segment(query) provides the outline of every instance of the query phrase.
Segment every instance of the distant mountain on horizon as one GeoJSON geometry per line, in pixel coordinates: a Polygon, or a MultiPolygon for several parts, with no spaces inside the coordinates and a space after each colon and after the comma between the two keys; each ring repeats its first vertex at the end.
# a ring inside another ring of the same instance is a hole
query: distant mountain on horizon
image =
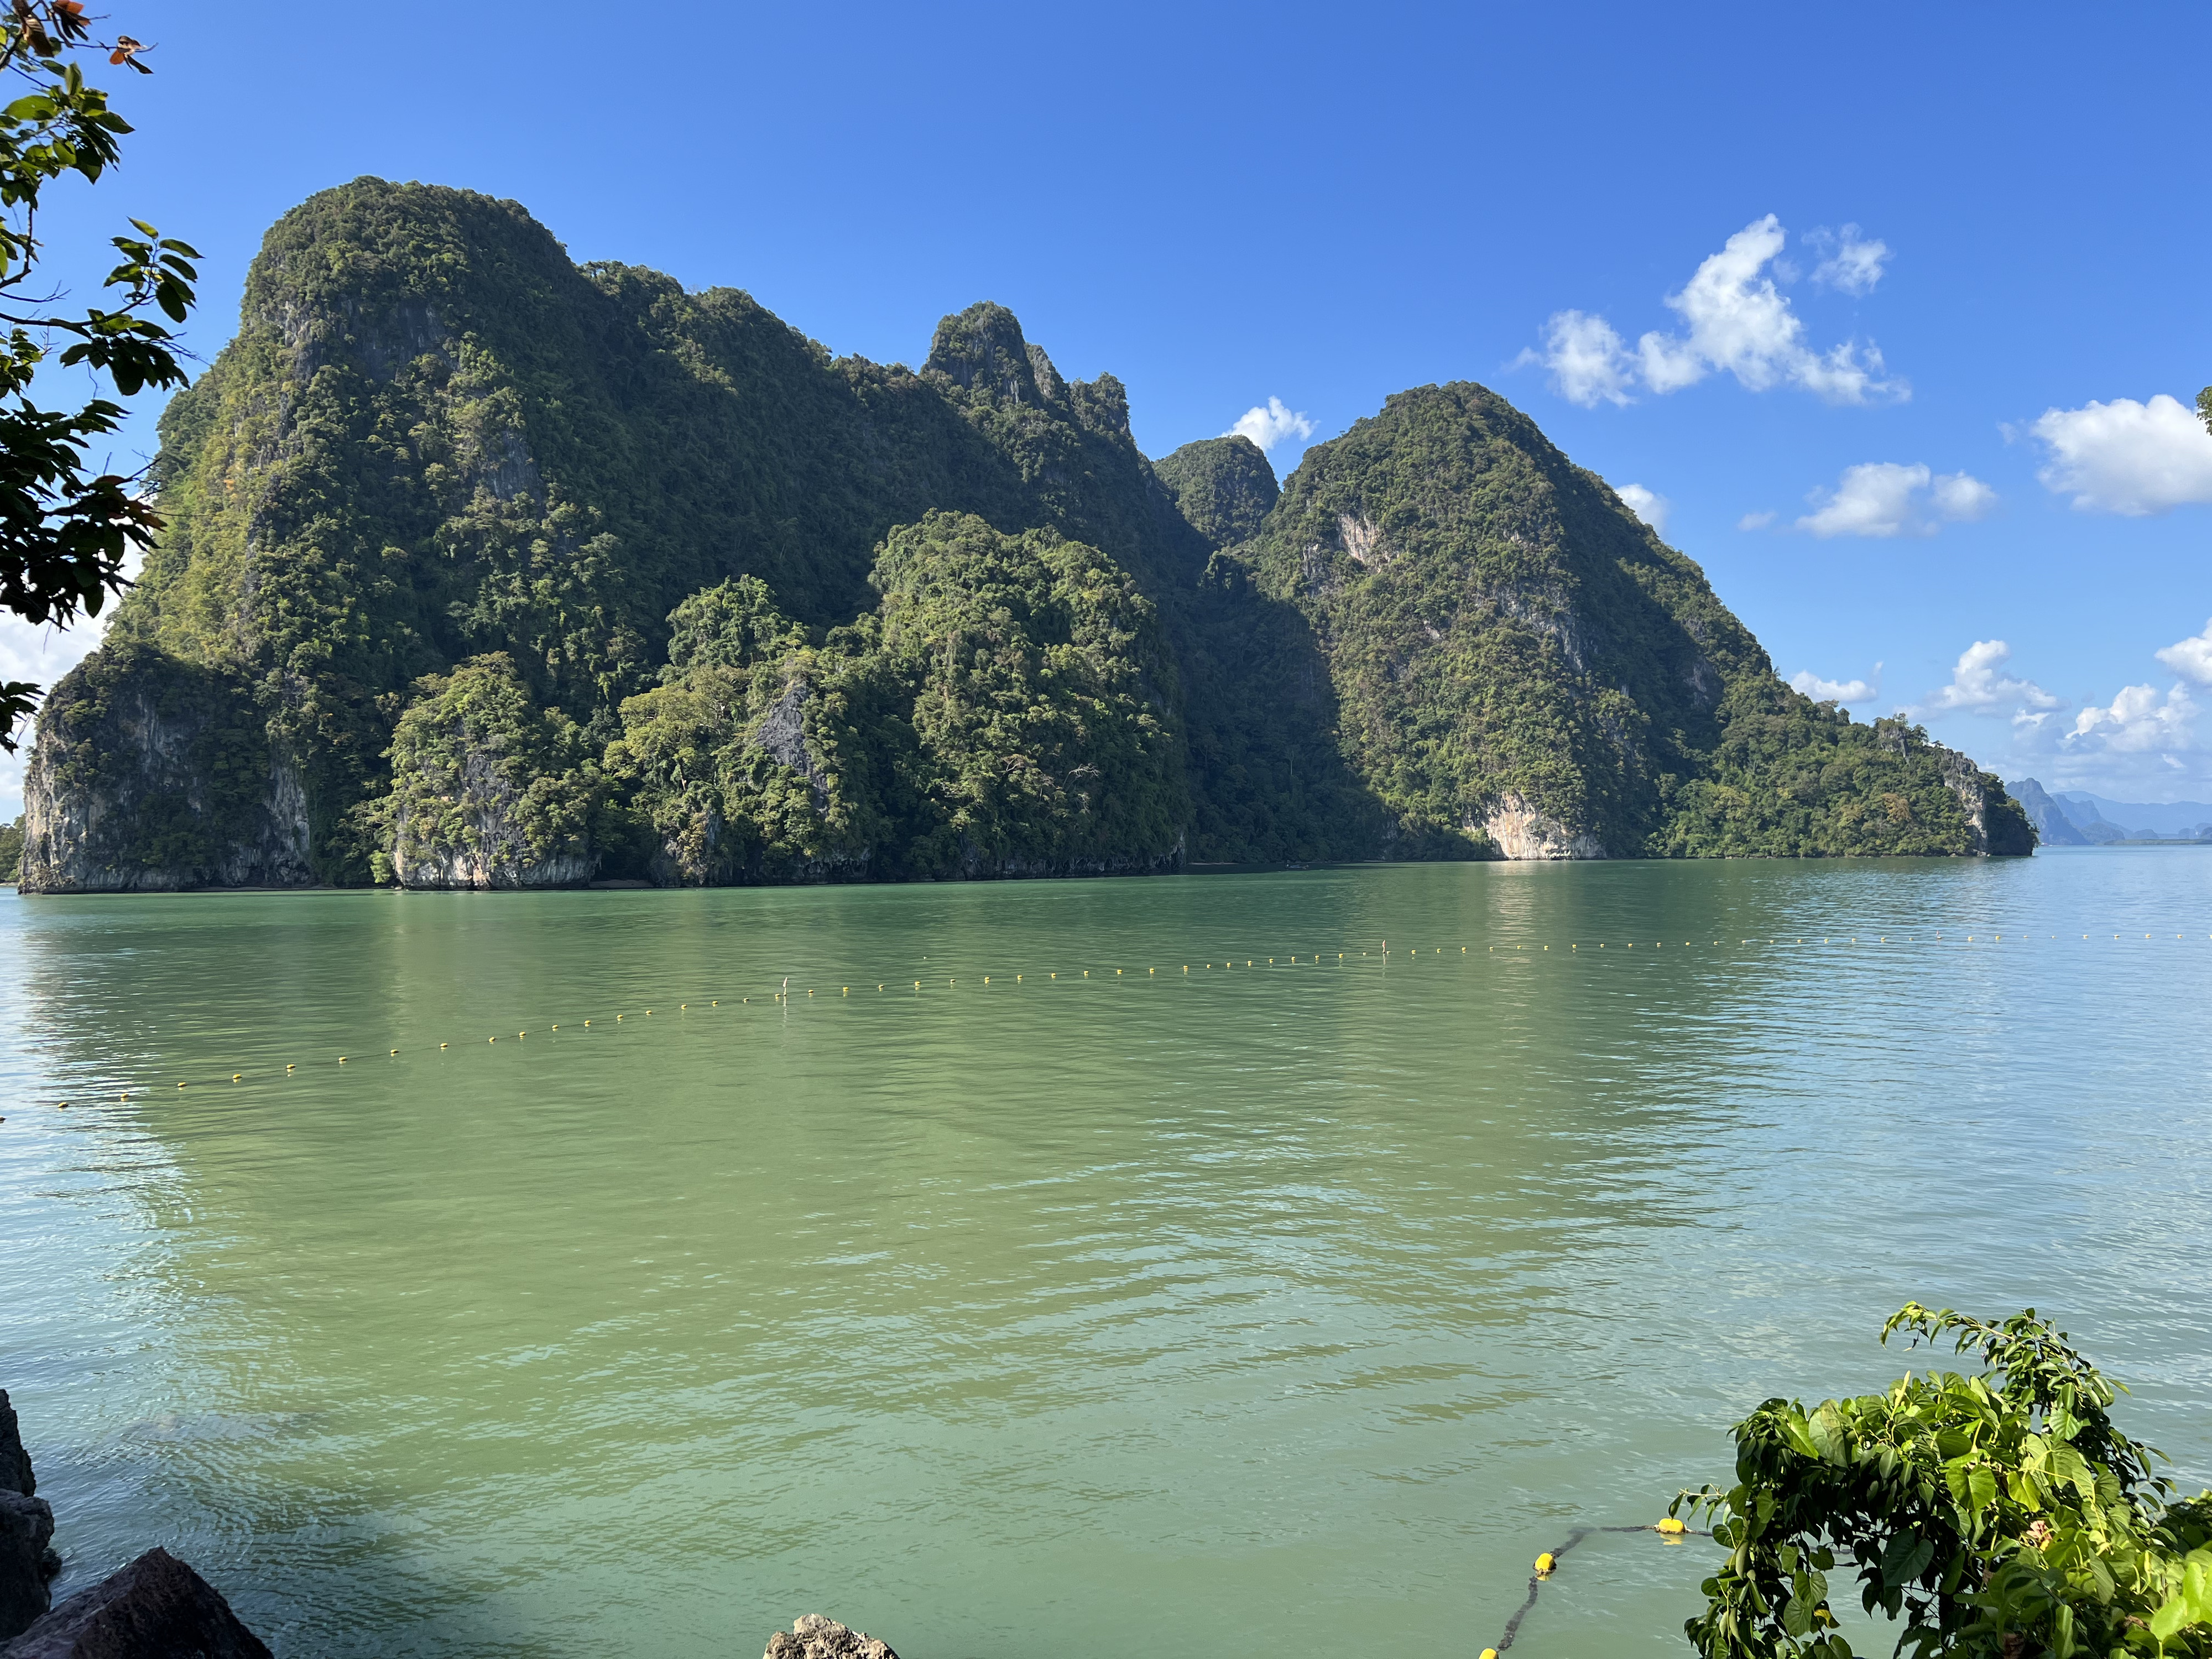
{"type": "Polygon", "coordinates": [[[2212,804],[2199,802],[2134,803],[2114,800],[2085,791],[2050,792],[2033,777],[2008,781],[2008,788],[2037,826],[2043,842],[2049,845],[2107,844],[2123,841],[2159,839],[2212,839],[2212,804]]]}

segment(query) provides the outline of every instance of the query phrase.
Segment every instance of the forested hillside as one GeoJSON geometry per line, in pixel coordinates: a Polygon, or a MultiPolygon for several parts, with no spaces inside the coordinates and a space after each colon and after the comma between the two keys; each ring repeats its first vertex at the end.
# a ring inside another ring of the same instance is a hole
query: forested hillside
{"type": "Polygon", "coordinates": [[[1410,392],[1309,458],[1284,488],[1246,440],[1204,440],[1153,464],[1138,452],[1117,380],[1067,380],[1002,307],[981,303],[939,324],[921,369],[833,356],[733,289],[690,293],[657,272],[574,263],[520,206],[459,191],[363,179],[313,198],[272,228],[249,279],[238,337],[165,414],[156,484],[167,529],[102,650],[56,690],[43,714],[27,794],[26,884],[58,889],[307,881],[513,886],[618,874],[686,883],[1060,872],[1352,857],[2013,850],[2008,805],[1994,780],[1902,729],[1879,736],[1791,693],[1697,572],[1494,395],[1467,385],[1410,392]],[[179,786],[204,750],[221,769],[179,786]]]}

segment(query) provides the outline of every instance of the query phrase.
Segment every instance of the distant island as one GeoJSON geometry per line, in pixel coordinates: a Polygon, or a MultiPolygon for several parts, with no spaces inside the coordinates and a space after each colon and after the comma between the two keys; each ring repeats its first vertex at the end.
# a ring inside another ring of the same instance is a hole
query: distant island
{"type": "Polygon", "coordinates": [[[983,303],[940,322],[920,370],[833,356],[733,289],[690,292],[656,271],[575,263],[520,205],[458,190],[364,179],[312,198],[271,228],[248,279],[238,337],[164,414],[154,483],[167,528],[100,648],[59,684],[42,709],[27,781],[21,885],[33,893],[335,884],[505,889],[621,879],[676,884],[1098,873],[1358,859],[2026,854],[2036,831],[1998,778],[1900,720],[1863,725],[1791,690],[1701,574],[1500,397],[1468,382],[1408,390],[1306,457],[1285,484],[1245,439],[1206,439],[1153,460],[1138,452],[1118,380],[1067,380],[1003,307],[983,303]]]}
{"type": "Polygon", "coordinates": [[[2187,844],[2212,842],[2212,805],[2197,802],[2124,803],[2077,791],[2052,794],[2036,779],[2026,777],[2008,786],[2036,829],[2041,842],[2051,845],[2187,844]]]}

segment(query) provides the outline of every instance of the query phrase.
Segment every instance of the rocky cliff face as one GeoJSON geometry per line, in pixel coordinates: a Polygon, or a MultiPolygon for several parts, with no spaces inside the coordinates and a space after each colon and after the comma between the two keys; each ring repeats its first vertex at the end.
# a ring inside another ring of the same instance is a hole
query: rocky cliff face
{"type": "Polygon", "coordinates": [[[2038,831],[2021,803],[2010,795],[2000,776],[1983,770],[1964,753],[1939,746],[1937,751],[1945,783],[1957,798],[1972,836],[1972,853],[1983,856],[2026,856],[2033,854],[2039,840],[2038,831]]]}
{"type": "Polygon", "coordinates": [[[25,841],[20,877],[21,891],[37,893],[164,890],[204,887],[293,886],[311,884],[307,802],[299,768],[271,739],[250,686],[237,674],[185,663],[156,650],[125,645],[95,653],[58,684],[40,714],[36,744],[25,780],[25,841]]]}

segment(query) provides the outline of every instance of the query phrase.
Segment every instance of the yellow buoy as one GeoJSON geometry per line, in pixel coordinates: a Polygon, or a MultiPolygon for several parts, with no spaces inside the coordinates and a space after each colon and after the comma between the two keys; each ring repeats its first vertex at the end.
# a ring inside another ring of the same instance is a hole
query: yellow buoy
{"type": "Polygon", "coordinates": [[[396,1048],[389,1050],[391,1056],[396,1056],[398,1051],[396,1048]]]}
{"type": "Polygon", "coordinates": [[[1534,1564],[1535,1571],[1540,1576],[1550,1574],[1555,1569],[1556,1564],[1554,1556],[1547,1552],[1540,1554],[1534,1564]]]}
{"type": "MultiPolygon", "coordinates": [[[[291,1064],[288,1064],[286,1069],[288,1073],[293,1072],[295,1068],[295,1065],[291,1064]]],[[[445,1045],[441,1044],[441,1048],[445,1045]]]]}
{"type": "Polygon", "coordinates": [[[231,1079],[234,1082],[242,1080],[242,1074],[234,1073],[231,1079]]]}
{"type": "Polygon", "coordinates": [[[186,1087],[186,1084],[183,1082],[179,1082],[177,1086],[181,1090],[186,1087]]]}
{"type": "Polygon", "coordinates": [[[69,1103],[64,1101],[57,1103],[58,1109],[68,1109],[69,1103]]]}
{"type": "Polygon", "coordinates": [[[1669,1516],[1657,1522],[1654,1530],[1664,1535],[1681,1535],[1686,1530],[1685,1523],[1678,1518],[1669,1516]]]}
{"type": "Polygon", "coordinates": [[[557,1031],[558,1028],[557,1024],[551,1025],[550,1029],[555,1031],[557,1031]]]}
{"type": "Polygon", "coordinates": [[[719,1000],[714,1000],[709,1004],[713,1006],[719,1006],[719,1000]]]}
{"type": "Polygon", "coordinates": [[[1494,1649],[1484,1649],[1479,1659],[1498,1659],[1498,1651],[1494,1649]]]}

